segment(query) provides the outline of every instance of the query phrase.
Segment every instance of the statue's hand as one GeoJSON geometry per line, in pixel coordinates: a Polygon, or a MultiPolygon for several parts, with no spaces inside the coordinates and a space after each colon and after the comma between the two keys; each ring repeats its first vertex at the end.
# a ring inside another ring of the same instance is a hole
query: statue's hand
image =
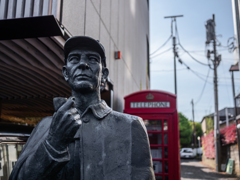
{"type": "Polygon", "coordinates": [[[76,108],[73,108],[74,101],[70,98],[57,110],[57,111],[53,116],[53,117],[49,132],[47,139],[51,146],[53,146],[55,149],[60,151],[65,149],[73,138],[77,131],[79,127],[80,126],[76,120],[80,118],[76,108]]]}

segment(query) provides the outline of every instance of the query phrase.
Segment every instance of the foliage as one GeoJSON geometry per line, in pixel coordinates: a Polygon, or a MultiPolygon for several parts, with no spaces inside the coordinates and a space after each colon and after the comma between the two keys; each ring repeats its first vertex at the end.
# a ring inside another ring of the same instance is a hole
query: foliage
{"type": "Polygon", "coordinates": [[[207,134],[213,130],[214,128],[214,120],[210,117],[206,117],[206,134],[207,134]]]}
{"type": "Polygon", "coordinates": [[[232,124],[234,125],[227,126],[221,129],[220,131],[222,144],[225,145],[235,143],[237,142],[237,137],[236,124],[232,124]]]}
{"type": "Polygon", "coordinates": [[[187,147],[191,145],[191,141],[192,129],[190,125],[189,121],[183,114],[179,113],[178,112],[179,118],[179,127],[180,139],[180,143],[181,147],[187,147]]]}
{"type": "MultiPolygon", "coordinates": [[[[214,136],[214,131],[212,130],[205,136],[204,136],[201,138],[202,142],[202,146],[204,153],[204,155],[208,158],[215,158],[215,153],[214,136]]],[[[236,143],[237,139],[237,137],[236,124],[232,124],[234,125],[227,126],[221,129],[220,132],[220,136],[222,144],[225,145],[229,144],[236,143]]]]}
{"type": "MultiPolygon", "coordinates": [[[[201,123],[197,122],[195,122],[195,126],[196,136],[196,141],[198,145],[198,140],[197,139],[198,135],[200,138],[203,134],[201,123]]],[[[192,128],[192,134],[194,130],[193,121],[190,121],[190,124],[192,128]]]]}
{"type": "Polygon", "coordinates": [[[214,132],[213,130],[205,136],[202,136],[201,141],[202,139],[202,146],[204,153],[205,157],[210,158],[215,158],[215,152],[214,137],[214,132]]]}

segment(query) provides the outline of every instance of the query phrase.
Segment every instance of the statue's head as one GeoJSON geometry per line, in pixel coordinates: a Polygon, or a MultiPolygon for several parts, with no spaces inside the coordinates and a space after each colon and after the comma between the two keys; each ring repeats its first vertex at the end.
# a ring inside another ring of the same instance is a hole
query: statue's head
{"type": "Polygon", "coordinates": [[[72,90],[77,91],[84,93],[95,91],[99,91],[101,85],[105,84],[107,77],[109,73],[108,69],[106,67],[106,60],[104,47],[96,40],[92,38],[85,36],[76,36],[68,39],[64,45],[65,63],[62,70],[64,78],[69,84],[72,90]]]}

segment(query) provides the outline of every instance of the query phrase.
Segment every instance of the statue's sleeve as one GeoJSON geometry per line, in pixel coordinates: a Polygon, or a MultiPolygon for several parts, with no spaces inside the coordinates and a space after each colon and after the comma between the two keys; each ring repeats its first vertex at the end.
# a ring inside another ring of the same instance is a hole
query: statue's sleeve
{"type": "Polygon", "coordinates": [[[134,116],[134,120],[131,125],[132,143],[131,162],[132,167],[131,172],[131,179],[134,180],[155,180],[155,177],[153,169],[151,156],[149,142],[147,132],[144,124],[141,118],[135,117],[134,116]]]}
{"type": "Polygon", "coordinates": [[[60,151],[55,150],[46,140],[46,137],[48,132],[47,121],[43,119],[34,129],[26,144],[23,149],[19,158],[10,176],[9,180],[34,180],[39,179],[37,180],[53,179],[55,178],[51,178],[58,173],[66,163],[70,161],[70,156],[68,150],[60,151]]]}

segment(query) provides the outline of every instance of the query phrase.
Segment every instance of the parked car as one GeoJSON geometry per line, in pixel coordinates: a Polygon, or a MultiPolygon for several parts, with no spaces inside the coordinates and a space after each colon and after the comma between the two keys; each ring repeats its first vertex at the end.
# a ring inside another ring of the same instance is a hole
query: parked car
{"type": "Polygon", "coordinates": [[[196,156],[196,152],[195,154],[192,148],[182,148],[180,152],[180,157],[183,158],[193,158],[196,156]]]}

